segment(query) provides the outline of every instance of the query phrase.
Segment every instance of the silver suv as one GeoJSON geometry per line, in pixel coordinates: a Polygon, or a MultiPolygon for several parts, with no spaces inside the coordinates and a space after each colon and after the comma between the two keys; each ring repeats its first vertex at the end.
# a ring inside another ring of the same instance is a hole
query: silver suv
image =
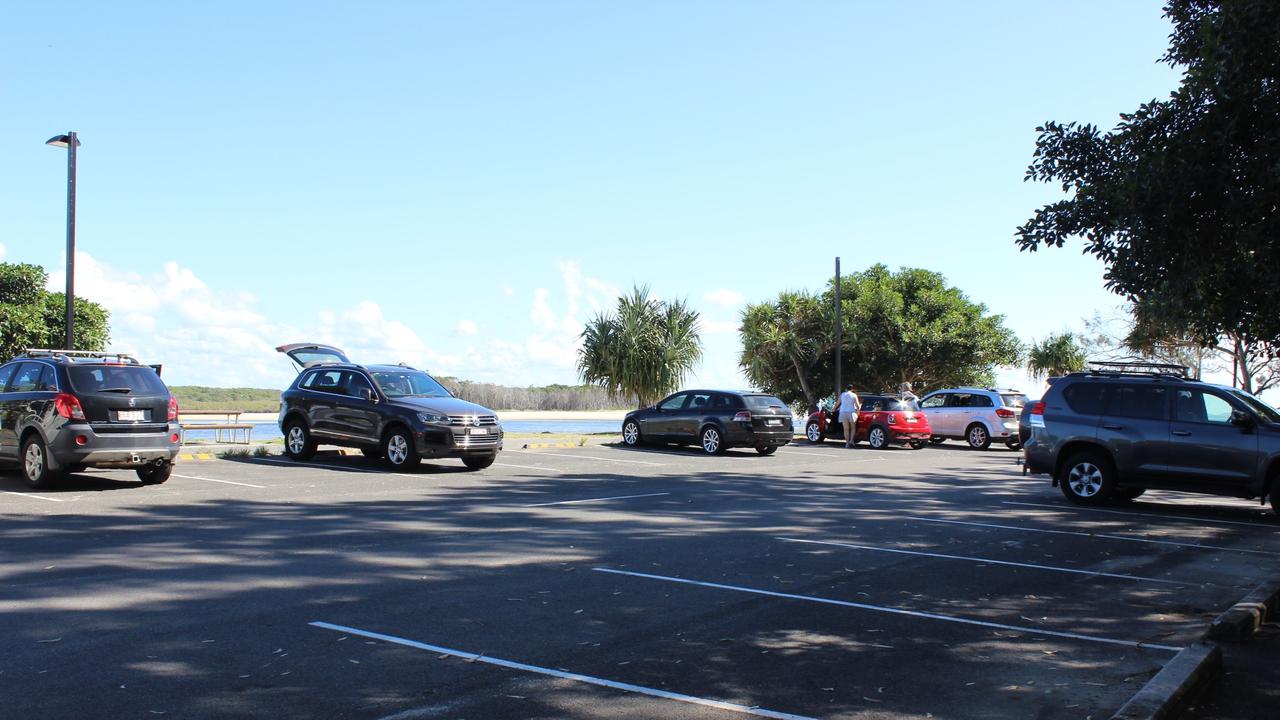
{"type": "Polygon", "coordinates": [[[933,434],[930,442],[937,444],[949,439],[965,440],[973,449],[987,449],[994,440],[1002,442],[1012,449],[1020,447],[1017,421],[1028,399],[1021,391],[1009,389],[963,387],[933,391],[924,396],[919,403],[921,411],[926,415],[933,434]]]}

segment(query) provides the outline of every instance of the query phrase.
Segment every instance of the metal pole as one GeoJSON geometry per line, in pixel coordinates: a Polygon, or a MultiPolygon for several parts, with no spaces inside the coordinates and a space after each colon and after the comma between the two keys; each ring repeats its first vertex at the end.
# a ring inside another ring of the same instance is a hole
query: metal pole
{"type": "Polygon", "coordinates": [[[840,258],[836,256],[835,261],[835,373],[835,395],[838,397],[842,391],[842,334],[841,301],[841,281],[840,258]]]}
{"type": "Polygon", "coordinates": [[[76,160],[77,137],[75,132],[68,132],[68,190],[67,213],[65,325],[65,349],[74,350],[74,268],[75,246],[76,160]]]}

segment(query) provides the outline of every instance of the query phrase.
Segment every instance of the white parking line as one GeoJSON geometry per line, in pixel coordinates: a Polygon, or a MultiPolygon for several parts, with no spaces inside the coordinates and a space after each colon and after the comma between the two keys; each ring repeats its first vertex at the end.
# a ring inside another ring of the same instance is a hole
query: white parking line
{"type": "Polygon", "coordinates": [[[29,493],[9,491],[3,491],[4,494],[14,495],[53,502],[63,502],[62,499],[46,497],[29,493]]]}
{"type": "Polygon", "coordinates": [[[192,479],[225,484],[248,487],[261,489],[265,489],[266,486],[257,485],[224,480],[197,476],[183,475],[174,473],[171,477],[175,477],[187,479],[192,479]]]}
{"type": "Polygon", "coordinates": [[[549,472],[560,473],[563,471],[557,469],[539,466],[531,466],[501,463],[494,462],[494,466],[523,469],[540,470],[549,472]]]}
{"type": "Polygon", "coordinates": [[[1170,546],[1274,556],[1273,552],[1253,550],[1189,543],[1129,537],[1099,533],[1095,533],[1042,529],[962,521],[906,516],[905,519],[917,521],[1005,529],[1025,532],[1067,535],[1071,536],[1106,539],[1170,546]]]}
{"type": "Polygon", "coordinates": [[[291,460],[281,461],[262,458],[254,458],[249,462],[256,463],[264,463],[296,467],[299,468],[315,468],[339,470],[345,471],[378,474],[389,474],[382,471],[349,466],[318,463],[307,461],[295,461],[291,460]]]}
{"type": "Polygon", "coordinates": [[[608,458],[577,454],[556,453],[541,451],[510,450],[505,452],[533,454],[544,456],[551,456],[588,459],[609,462],[646,465],[651,466],[660,466],[664,463],[608,458]]]}
{"type": "Polygon", "coordinates": [[[1141,648],[1149,648],[1176,652],[1181,651],[1180,647],[1049,630],[1039,628],[1016,626],[964,618],[942,614],[908,610],[825,598],[814,596],[799,595],[664,576],[593,567],[594,571],[634,577],[780,598],[840,606],[871,611],[1006,630],[1017,632],[1141,648]]]}
{"type": "Polygon", "coordinates": [[[775,540],[796,543],[803,543],[872,551],[966,561],[984,564],[999,565],[1100,577],[1179,585],[1188,585],[1183,582],[1139,576],[1076,569],[975,557],[951,555],[891,548],[877,547],[830,541],[821,541],[780,537],[775,540]]]}
{"type": "Polygon", "coordinates": [[[545,503],[526,505],[522,507],[545,507],[549,506],[586,503],[599,502],[613,500],[663,496],[671,494],[667,492],[653,493],[633,495],[605,497],[545,503]]]}
{"type": "Polygon", "coordinates": [[[1003,501],[1003,504],[1018,506],[1048,508],[1064,512],[1070,511],[1092,513],[1102,513],[1135,516],[1149,518],[1185,520],[1201,523],[1228,524],[1256,528],[1275,528],[1276,526],[1260,517],[1263,523],[1223,520],[1188,516],[1166,515],[1157,511],[1144,513],[1143,512],[1114,510],[1098,508],[1084,508],[1037,503],[1003,501]]]}
{"type": "Polygon", "coordinates": [[[312,627],[327,629],[436,653],[458,657],[474,663],[481,663],[609,688],[730,711],[759,717],[776,718],[782,720],[815,720],[814,718],[676,693],[554,669],[530,665],[523,663],[438,646],[398,637],[320,621],[309,622],[312,627]]]}

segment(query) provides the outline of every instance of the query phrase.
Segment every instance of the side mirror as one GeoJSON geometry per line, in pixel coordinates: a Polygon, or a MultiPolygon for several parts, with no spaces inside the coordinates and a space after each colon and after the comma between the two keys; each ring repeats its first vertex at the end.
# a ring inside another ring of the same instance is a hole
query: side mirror
{"type": "Polygon", "coordinates": [[[376,398],[371,388],[365,387],[360,388],[358,393],[360,397],[369,402],[374,402],[376,398]]]}
{"type": "Polygon", "coordinates": [[[1254,422],[1253,418],[1248,414],[1241,410],[1236,409],[1232,411],[1230,418],[1230,423],[1246,430],[1252,429],[1254,422]]]}

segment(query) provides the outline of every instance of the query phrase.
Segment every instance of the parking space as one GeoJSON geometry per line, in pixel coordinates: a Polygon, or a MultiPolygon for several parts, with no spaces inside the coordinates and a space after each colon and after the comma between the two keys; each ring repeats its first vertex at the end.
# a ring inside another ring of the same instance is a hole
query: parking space
{"type": "Polygon", "coordinates": [[[323,454],[304,464],[270,456],[182,463],[164,486],[143,487],[125,472],[87,472],[50,491],[27,492],[13,473],[0,474],[4,564],[0,566],[0,631],[13,651],[0,658],[0,677],[23,692],[6,702],[18,717],[274,715],[280,717],[796,717],[1099,717],[1114,710],[1260,578],[1280,544],[1280,525],[1254,503],[1153,492],[1133,503],[1094,509],[1069,505],[1046,480],[1021,476],[1010,451],[972,452],[952,444],[915,451],[832,446],[791,445],[765,458],[748,449],[710,458],[693,449],[601,447],[506,451],[483,473],[446,460],[395,474],[362,457],[323,454]]]}

